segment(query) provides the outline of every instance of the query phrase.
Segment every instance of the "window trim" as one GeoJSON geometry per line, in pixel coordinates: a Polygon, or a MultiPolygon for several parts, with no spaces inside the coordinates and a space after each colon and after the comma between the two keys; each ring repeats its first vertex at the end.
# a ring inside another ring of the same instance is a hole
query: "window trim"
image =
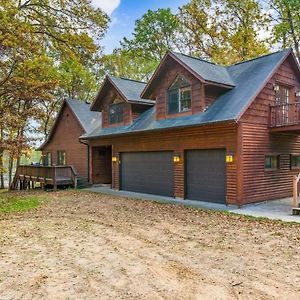
{"type": "Polygon", "coordinates": [[[66,166],[67,162],[66,157],[66,151],[64,150],[57,150],[57,165],[60,166],[66,166]],[[59,153],[64,153],[64,162],[62,165],[60,162],[60,157],[59,153]]]}
{"type": "Polygon", "coordinates": [[[188,80],[183,76],[179,74],[177,74],[175,78],[172,82],[168,88],[166,92],[166,114],[169,115],[184,114],[192,111],[192,85],[189,80],[188,80]],[[178,95],[178,111],[176,112],[170,112],[169,109],[169,97],[170,91],[177,91],[178,95]],[[190,92],[190,108],[187,110],[182,111],[181,108],[181,92],[185,90],[189,90],[190,92]],[[181,78],[185,80],[188,84],[188,85],[177,89],[173,89],[171,88],[172,86],[178,78],[181,78]]]}
{"type": "Polygon", "coordinates": [[[113,103],[108,106],[108,124],[110,125],[119,124],[124,122],[124,106],[125,108],[124,102],[119,102],[121,103],[113,103]],[[122,112],[121,117],[122,115],[122,120],[119,120],[119,117],[117,117],[117,121],[116,122],[112,122],[111,117],[110,109],[114,106],[117,106],[122,107],[122,112]]]}
{"type": "Polygon", "coordinates": [[[281,82],[277,82],[277,80],[275,84],[279,87],[279,90],[277,91],[275,91],[275,104],[278,105],[287,104],[291,103],[292,87],[281,82]],[[287,93],[286,98],[287,101],[283,102],[277,103],[277,96],[280,90],[281,89],[285,89],[287,93]]]}
{"type": "Polygon", "coordinates": [[[291,153],[293,154],[290,154],[290,170],[300,170],[300,165],[298,166],[292,166],[292,158],[295,157],[300,157],[300,154],[295,153],[291,153]]]}
{"type": "Polygon", "coordinates": [[[280,158],[281,154],[275,153],[268,153],[264,155],[264,170],[265,172],[276,171],[280,169],[280,158]],[[269,157],[267,156],[272,157],[276,157],[277,164],[276,168],[272,167],[273,168],[266,168],[266,163],[265,165],[266,160],[266,157],[269,157]]]}
{"type": "Polygon", "coordinates": [[[52,152],[50,151],[48,151],[43,154],[43,159],[42,161],[44,166],[50,166],[52,165],[52,152]],[[48,161],[47,159],[48,164],[46,165],[45,164],[45,159],[48,155],[49,157],[48,161]]]}

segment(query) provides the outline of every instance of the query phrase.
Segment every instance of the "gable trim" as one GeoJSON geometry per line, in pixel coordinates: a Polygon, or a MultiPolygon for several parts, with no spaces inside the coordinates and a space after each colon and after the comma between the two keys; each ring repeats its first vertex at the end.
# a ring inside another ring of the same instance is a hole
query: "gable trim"
{"type": "Polygon", "coordinates": [[[84,133],[87,133],[78,117],[77,116],[70,105],[68,104],[67,100],[64,100],[63,104],[62,104],[60,109],[55,118],[54,124],[52,126],[48,135],[46,139],[42,145],[36,149],[39,151],[42,151],[49,143],[50,142],[55,131],[58,125],[60,116],[61,116],[66,107],[70,107],[69,108],[72,114],[79,124],[84,133]]]}
{"type": "Polygon", "coordinates": [[[153,81],[158,74],[168,56],[169,57],[170,57],[174,60],[189,72],[195,77],[202,83],[207,84],[219,86],[230,89],[234,87],[233,85],[215,82],[214,81],[206,80],[198,73],[195,71],[179,58],[171,51],[169,49],[168,51],[163,58],[148,82],[141,94],[141,98],[147,98],[145,95],[147,91],[150,87],[153,81]]]}
{"type": "Polygon", "coordinates": [[[153,81],[157,76],[163,65],[168,57],[170,57],[187,70],[193,75],[200,81],[203,83],[205,82],[204,78],[202,77],[179,59],[169,50],[168,50],[161,61],[153,74],[143,90],[141,94],[141,98],[148,98],[144,96],[146,95],[145,94],[151,85],[153,81]]]}
{"type": "MultiPolygon", "coordinates": [[[[100,88],[98,93],[97,94],[95,99],[90,108],[91,111],[98,111],[96,105],[104,87],[105,87],[105,84],[109,83],[113,86],[120,96],[125,102],[129,102],[129,98],[128,100],[126,97],[118,87],[113,81],[110,77],[111,76],[107,75],[106,76],[100,88]]],[[[101,105],[97,105],[99,106],[100,109],[101,107],[101,105]]]]}

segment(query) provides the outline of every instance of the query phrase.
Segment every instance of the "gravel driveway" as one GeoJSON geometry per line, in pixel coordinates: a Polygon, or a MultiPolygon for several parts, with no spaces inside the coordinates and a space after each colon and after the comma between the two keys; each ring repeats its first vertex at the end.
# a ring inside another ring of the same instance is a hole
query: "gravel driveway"
{"type": "Polygon", "coordinates": [[[216,212],[205,211],[182,207],[127,199],[119,197],[71,191],[46,194],[48,199],[37,209],[26,213],[0,214],[0,299],[202,299],[300,299],[300,225],[258,220],[216,212]]]}

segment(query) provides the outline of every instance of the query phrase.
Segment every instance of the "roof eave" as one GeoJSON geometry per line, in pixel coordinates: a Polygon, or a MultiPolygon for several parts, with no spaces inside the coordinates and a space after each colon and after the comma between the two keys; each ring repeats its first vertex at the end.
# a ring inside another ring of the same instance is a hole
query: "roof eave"
{"type": "Polygon", "coordinates": [[[143,90],[141,94],[141,98],[146,98],[146,93],[147,91],[150,87],[154,79],[158,74],[163,64],[168,56],[169,56],[182,66],[187,70],[200,81],[205,84],[209,85],[213,85],[223,87],[229,89],[231,89],[235,87],[235,85],[228,84],[217,82],[206,80],[199,74],[191,68],[184,62],[171,51],[169,50],[165,55],[161,61],[159,65],[143,90]]]}
{"type": "Polygon", "coordinates": [[[185,128],[189,128],[193,127],[211,125],[219,123],[228,123],[232,122],[233,123],[237,123],[237,119],[228,119],[226,120],[222,120],[209,122],[196,124],[185,125],[181,125],[172,127],[160,128],[156,128],[144,130],[131,131],[120,133],[104,135],[93,136],[89,137],[88,136],[82,137],[80,137],[80,139],[85,140],[92,140],[99,139],[121,137],[119,136],[138,134],[145,133],[149,133],[163,131],[180,129],[185,128]]]}
{"type": "Polygon", "coordinates": [[[44,142],[37,150],[42,151],[47,145],[50,141],[53,134],[57,126],[59,117],[61,114],[65,106],[67,106],[69,107],[71,112],[74,117],[78,122],[83,132],[87,133],[87,131],[84,127],[80,119],[74,111],[71,106],[68,102],[67,100],[64,100],[63,104],[62,104],[60,109],[56,116],[53,126],[52,126],[48,136],[44,142]]]}
{"type": "Polygon", "coordinates": [[[59,117],[63,110],[65,105],[68,105],[66,100],[64,100],[55,118],[54,124],[52,126],[48,135],[46,139],[38,149],[40,151],[42,151],[46,146],[49,142],[51,138],[58,123],[58,121],[59,117]]]}
{"type": "Polygon", "coordinates": [[[235,85],[232,85],[220,83],[212,81],[205,80],[205,85],[211,85],[221,87],[228,89],[232,89],[235,88],[235,85]]]}
{"type": "Polygon", "coordinates": [[[142,99],[140,100],[128,100],[129,103],[137,104],[146,105],[152,106],[155,105],[156,102],[154,100],[150,102],[150,100],[148,101],[143,101],[142,99]]]}
{"type": "Polygon", "coordinates": [[[90,110],[93,111],[98,111],[97,107],[96,106],[97,101],[98,103],[98,98],[100,97],[103,87],[104,89],[105,83],[106,83],[108,79],[108,75],[106,75],[104,80],[103,81],[97,94],[94,101],[93,102],[90,107],[90,110]]]}

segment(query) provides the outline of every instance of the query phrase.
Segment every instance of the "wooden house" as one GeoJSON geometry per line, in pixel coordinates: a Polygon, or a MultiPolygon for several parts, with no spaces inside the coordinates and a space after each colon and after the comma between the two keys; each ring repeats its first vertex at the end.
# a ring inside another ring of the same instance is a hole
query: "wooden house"
{"type": "Polygon", "coordinates": [[[79,140],[79,137],[84,134],[87,134],[101,125],[101,113],[97,112],[92,112],[90,109],[90,104],[83,101],[69,99],[64,101],[54,123],[48,137],[44,143],[40,146],[39,150],[41,150],[43,155],[43,166],[62,166],[71,165],[74,169],[79,177],[88,179],[89,173],[88,165],[89,153],[89,147],[79,140]]]}
{"type": "Polygon", "coordinates": [[[154,194],[185,199],[240,205],[248,203],[285,197],[292,195],[292,177],[300,171],[300,74],[298,65],[292,50],[284,50],[226,67],[218,65],[196,58],[172,52],[166,54],[148,84],[112,77],[106,78],[90,110],[102,113],[102,125],[92,131],[81,136],[81,141],[89,145],[90,183],[111,183],[113,189],[154,194]]]}

